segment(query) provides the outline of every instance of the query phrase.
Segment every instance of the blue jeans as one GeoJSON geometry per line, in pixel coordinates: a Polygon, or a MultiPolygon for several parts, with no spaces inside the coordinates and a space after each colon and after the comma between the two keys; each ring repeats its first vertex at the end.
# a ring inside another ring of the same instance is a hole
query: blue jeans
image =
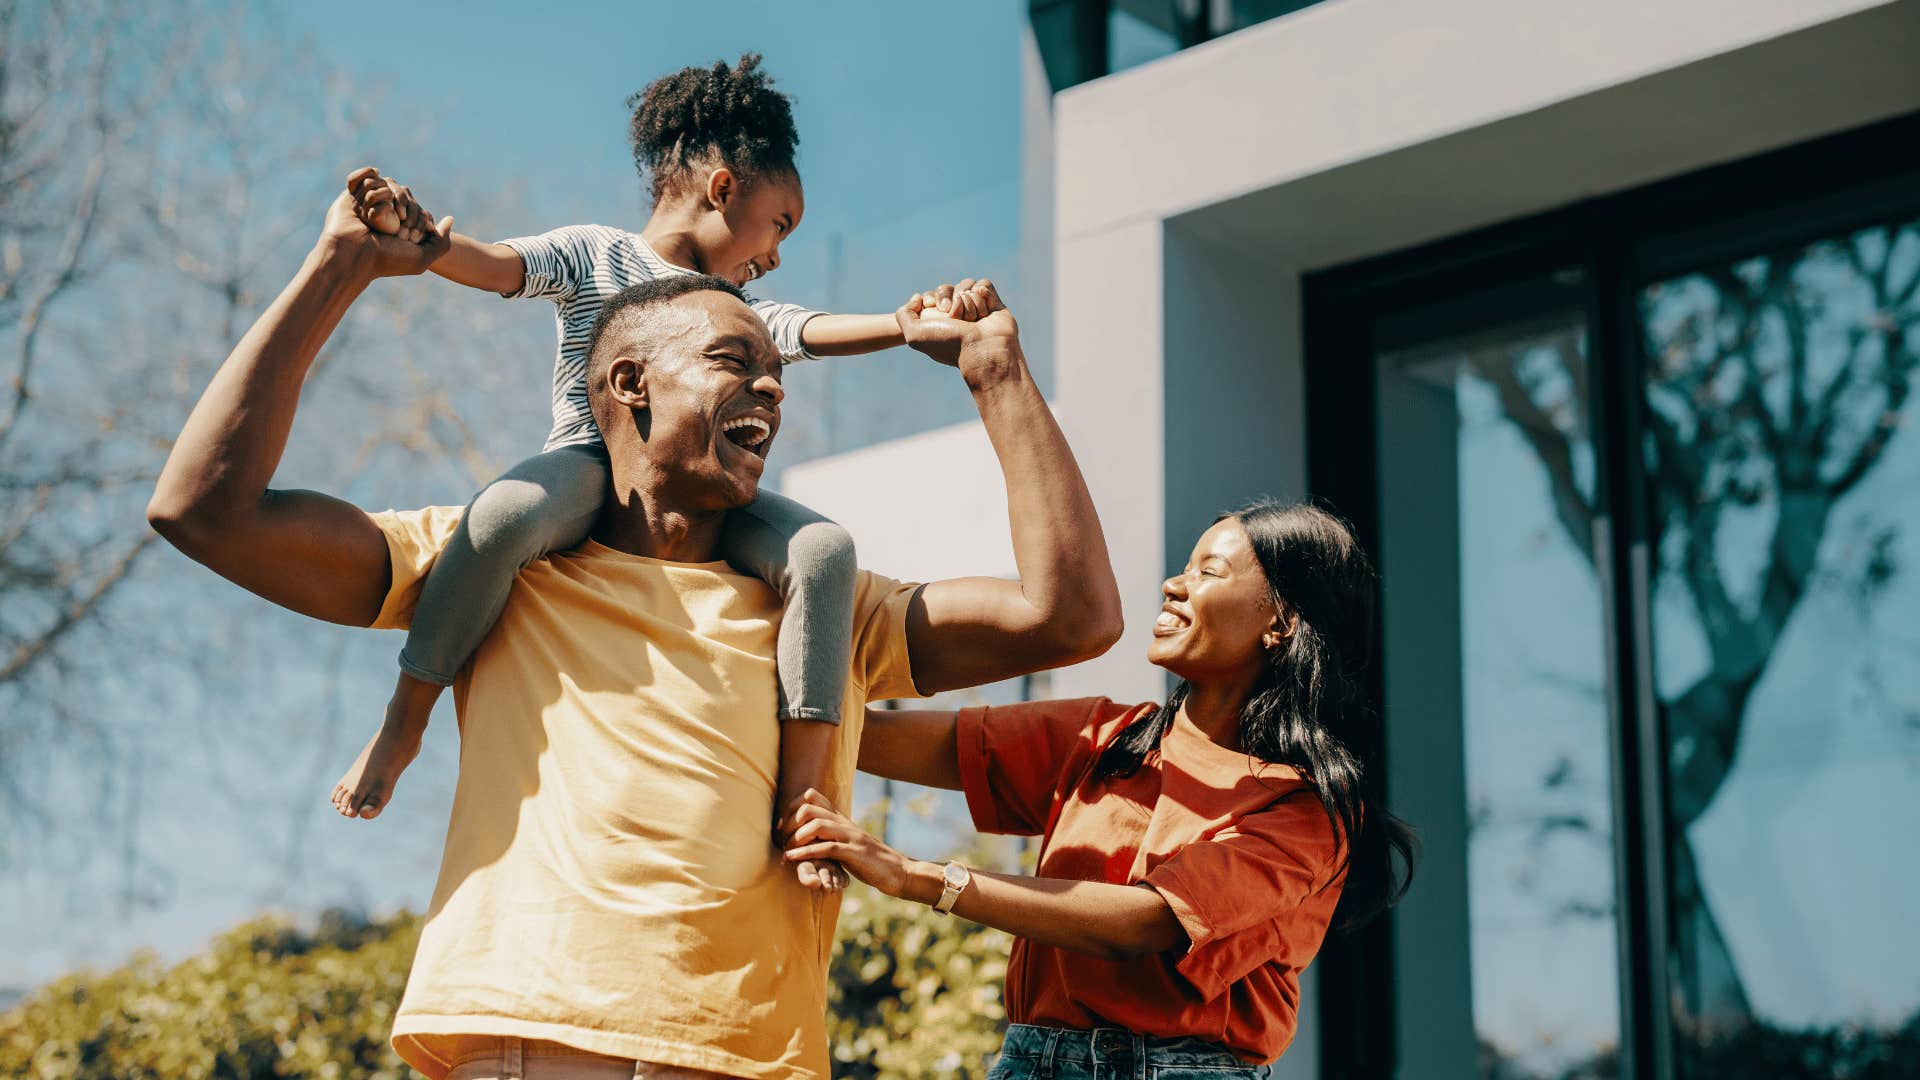
{"type": "Polygon", "coordinates": [[[1270,1076],[1269,1065],[1249,1065],[1219,1045],[1194,1037],[1164,1038],[1141,1036],[1120,1028],[1099,1028],[1091,1031],[1013,1024],[1008,1029],[1002,1049],[987,1080],[1260,1080],[1270,1076]]]}

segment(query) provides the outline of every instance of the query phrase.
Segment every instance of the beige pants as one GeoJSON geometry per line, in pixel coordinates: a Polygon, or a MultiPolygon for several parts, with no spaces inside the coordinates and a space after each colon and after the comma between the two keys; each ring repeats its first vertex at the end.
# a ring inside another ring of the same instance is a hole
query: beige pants
{"type": "Polygon", "coordinates": [[[504,1037],[485,1039],[484,1044],[461,1052],[446,1080],[728,1080],[723,1075],[702,1070],[609,1057],[552,1042],[504,1037]]]}

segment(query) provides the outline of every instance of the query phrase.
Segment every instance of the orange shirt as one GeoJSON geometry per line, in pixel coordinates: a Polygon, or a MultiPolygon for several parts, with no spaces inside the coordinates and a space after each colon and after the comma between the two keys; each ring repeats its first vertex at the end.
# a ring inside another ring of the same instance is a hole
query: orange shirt
{"type": "Polygon", "coordinates": [[[976,825],[982,832],[1043,836],[1039,876],[1150,886],[1163,895],[1191,939],[1185,948],[1131,959],[1107,960],[1017,939],[1005,987],[1012,1021],[1080,1029],[1112,1025],[1150,1036],[1198,1036],[1260,1063],[1278,1058],[1294,1036],[1298,1004],[1298,974],[1315,955],[1326,933],[1344,878],[1332,830],[1312,785],[1292,767],[1270,764],[1218,745],[1183,718],[1177,720],[1134,776],[1095,781],[1090,774],[1100,749],[1149,708],[1085,699],[963,710],[957,718],[962,784],[976,825]]]}

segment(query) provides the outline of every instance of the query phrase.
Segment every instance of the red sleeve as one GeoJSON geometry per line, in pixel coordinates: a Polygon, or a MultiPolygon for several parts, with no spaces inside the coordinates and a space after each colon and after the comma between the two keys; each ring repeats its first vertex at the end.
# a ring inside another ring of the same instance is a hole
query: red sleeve
{"type": "Polygon", "coordinates": [[[957,743],[962,785],[976,829],[982,832],[1015,835],[1039,835],[1045,831],[1057,793],[1078,777],[1098,749],[1102,724],[1130,711],[1103,698],[1029,702],[1007,706],[966,708],[957,714],[957,743]]]}
{"type": "Polygon", "coordinates": [[[1190,939],[1190,946],[1175,967],[1208,1000],[1278,955],[1284,916],[1328,884],[1336,870],[1335,834],[1316,795],[1308,788],[1247,816],[1208,840],[1187,845],[1159,864],[1143,879],[1164,897],[1190,939]]]}

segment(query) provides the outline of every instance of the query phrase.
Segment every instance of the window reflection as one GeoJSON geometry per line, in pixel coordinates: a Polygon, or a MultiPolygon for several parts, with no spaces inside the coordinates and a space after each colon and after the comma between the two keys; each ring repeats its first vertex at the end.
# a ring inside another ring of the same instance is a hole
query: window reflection
{"type": "Polygon", "coordinates": [[[1653,602],[1657,684],[1666,729],[1675,1029],[1681,1075],[1858,1075],[1873,1062],[1920,1061],[1920,942],[1912,918],[1920,877],[1912,841],[1920,830],[1920,642],[1912,615],[1920,594],[1920,452],[1909,401],[1920,340],[1920,222],[1907,221],[1765,254],[1649,285],[1639,297],[1647,361],[1644,453],[1659,540],[1653,602]]]}
{"type": "MultiPolygon", "coordinates": [[[[1399,918],[1400,978],[1418,981],[1423,999],[1458,991],[1471,996],[1471,1040],[1446,1040],[1419,1032],[1434,1009],[1403,1022],[1403,1059],[1435,1074],[1518,1078],[1616,1075],[1619,1007],[1611,765],[1603,598],[1593,561],[1595,477],[1585,319],[1562,308],[1528,319],[1502,297],[1472,302],[1502,320],[1491,327],[1390,349],[1380,356],[1383,540],[1390,764],[1396,774],[1395,799],[1442,763],[1425,758],[1404,765],[1416,725],[1457,724],[1465,811],[1454,816],[1403,806],[1421,825],[1429,853],[1463,859],[1467,971],[1450,974],[1410,970],[1420,947],[1411,937],[1446,933],[1443,870],[1421,881],[1399,918]]],[[[1393,319],[1419,334],[1457,318],[1458,304],[1452,314],[1426,309],[1393,319]]]]}

